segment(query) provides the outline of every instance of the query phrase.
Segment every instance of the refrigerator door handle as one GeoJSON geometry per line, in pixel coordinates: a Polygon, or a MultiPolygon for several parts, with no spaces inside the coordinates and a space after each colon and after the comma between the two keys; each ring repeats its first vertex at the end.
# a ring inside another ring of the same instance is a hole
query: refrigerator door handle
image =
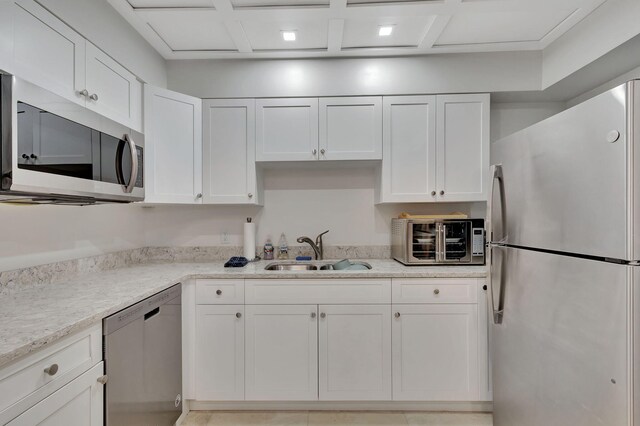
{"type": "Polygon", "coordinates": [[[504,310],[502,299],[502,274],[500,274],[500,278],[498,298],[498,310],[495,306],[494,291],[494,274],[492,274],[493,262],[493,249],[500,249],[500,246],[488,244],[487,249],[488,262],[489,266],[487,277],[488,284],[487,287],[487,296],[489,300],[489,306],[491,310],[493,323],[496,324],[501,324],[504,310]]]}
{"type": "Polygon", "coordinates": [[[501,164],[497,164],[490,167],[492,177],[487,205],[486,232],[488,242],[494,242],[498,244],[503,244],[507,242],[506,227],[507,212],[506,208],[505,197],[504,178],[501,164]],[[492,218],[494,206],[493,205],[495,183],[496,179],[498,181],[500,196],[500,204],[502,225],[502,229],[505,234],[499,241],[494,241],[493,234],[493,223],[492,218]]]}

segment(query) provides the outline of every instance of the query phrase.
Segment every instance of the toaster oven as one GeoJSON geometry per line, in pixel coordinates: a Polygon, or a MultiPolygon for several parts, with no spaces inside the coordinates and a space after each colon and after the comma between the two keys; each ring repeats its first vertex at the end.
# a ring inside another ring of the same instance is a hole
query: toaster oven
{"type": "Polygon", "coordinates": [[[392,221],[392,258],[406,265],[451,264],[481,265],[485,263],[485,236],[483,219],[394,219],[392,221]]]}

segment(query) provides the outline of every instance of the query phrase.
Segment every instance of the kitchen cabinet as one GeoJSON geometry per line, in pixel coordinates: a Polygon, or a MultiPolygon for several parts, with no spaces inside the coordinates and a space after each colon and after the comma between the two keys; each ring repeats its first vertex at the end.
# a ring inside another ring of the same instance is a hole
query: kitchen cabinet
{"type": "Polygon", "coordinates": [[[478,400],[478,343],[477,339],[478,313],[477,304],[422,304],[393,305],[392,309],[394,313],[392,334],[393,358],[393,400],[471,401],[478,400]]]}
{"type": "Polygon", "coordinates": [[[255,137],[255,101],[251,99],[232,100],[203,100],[203,204],[259,204],[261,200],[257,179],[255,159],[256,152],[255,137]]]}
{"type": "Polygon", "coordinates": [[[383,158],[380,179],[379,203],[399,202],[466,202],[486,200],[489,163],[489,94],[463,94],[459,95],[418,96],[403,96],[383,97],[383,158]]]}
{"type": "Polygon", "coordinates": [[[318,98],[284,98],[282,99],[256,99],[256,140],[257,146],[256,161],[314,161],[318,159],[318,98]]]}
{"type": "Polygon", "coordinates": [[[14,45],[13,36],[13,10],[12,8],[13,2],[9,0],[0,0],[0,70],[12,73],[13,71],[13,43],[14,45]]]}
{"type": "Polygon", "coordinates": [[[145,203],[202,204],[202,103],[201,99],[145,84],[144,92],[145,106],[144,110],[145,146],[145,165],[144,169],[145,189],[145,203]]]}
{"type": "Polygon", "coordinates": [[[335,98],[319,98],[319,160],[382,160],[382,97],[339,97],[335,98]]]}
{"type": "Polygon", "coordinates": [[[380,195],[380,202],[417,202],[436,201],[436,96],[394,96],[383,98],[383,154],[380,195]]]}
{"type": "Polygon", "coordinates": [[[391,400],[391,314],[389,305],[319,305],[319,336],[319,400],[391,400]]]}
{"type": "Polygon", "coordinates": [[[196,359],[195,396],[197,400],[244,400],[244,346],[244,305],[196,305],[196,342],[195,355],[196,359]]]}
{"type": "Polygon", "coordinates": [[[462,95],[437,95],[437,145],[436,149],[437,167],[437,194],[439,201],[486,201],[488,188],[490,124],[489,117],[489,94],[466,94],[462,95]]]}
{"type": "Polygon", "coordinates": [[[51,425],[80,426],[98,426],[103,424],[103,401],[104,385],[97,381],[103,374],[103,363],[101,362],[14,419],[6,424],[10,426],[51,425]]]}
{"type": "Polygon", "coordinates": [[[91,109],[111,119],[138,131],[142,130],[142,85],[135,76],[87,40],[86,45],[86,82],[85,86],[89,94],[86,98],[86,106],[91,109]]]}
{"type": "Polygon", "coordinates": [[[286,400],[293,401],[318,399],[318,338],[317,305],[248,305],[244,308],[246,313],[245,330],[245,392],[246,400],[286,400]]]}
{"type": "Polygon", "coordinates": [[[85,88],[85,39],[42,7],[32,0],[18,0],[13,5],[14,33],[13,59],[14,73],[24,79],[41,86],[61,96],[71,100],[83,106],[86,104],[86,98],[81,93],[85,88]]]}

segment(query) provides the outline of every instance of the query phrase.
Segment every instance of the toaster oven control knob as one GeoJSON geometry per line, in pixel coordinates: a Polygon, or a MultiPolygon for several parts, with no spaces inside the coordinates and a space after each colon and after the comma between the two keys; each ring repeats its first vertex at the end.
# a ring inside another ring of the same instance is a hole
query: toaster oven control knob
{"type": "Polygon", "coordinates": [[[395,318],[400,318],[401,314],[398,312],[397,312],[394,314],[395,318]]]}

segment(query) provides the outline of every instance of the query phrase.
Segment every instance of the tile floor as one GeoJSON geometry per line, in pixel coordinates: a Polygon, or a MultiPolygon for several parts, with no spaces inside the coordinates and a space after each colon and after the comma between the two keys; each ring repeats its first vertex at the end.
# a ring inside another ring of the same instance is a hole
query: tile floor
{"type": "Polygon", "coordinates": [[[461,413],[439,412],[365,412],[323,411],[290,411],[280,412],[254,411],[236,412],[214,411],[194,411],[189,414],[182,426],[255,426],[259,425],[270,426],[345,426],[349,425],[360,426],[368,425],[389,426],[414,425],[443,426],[493,426],[492,415],[488,413],[461,413]]]}

